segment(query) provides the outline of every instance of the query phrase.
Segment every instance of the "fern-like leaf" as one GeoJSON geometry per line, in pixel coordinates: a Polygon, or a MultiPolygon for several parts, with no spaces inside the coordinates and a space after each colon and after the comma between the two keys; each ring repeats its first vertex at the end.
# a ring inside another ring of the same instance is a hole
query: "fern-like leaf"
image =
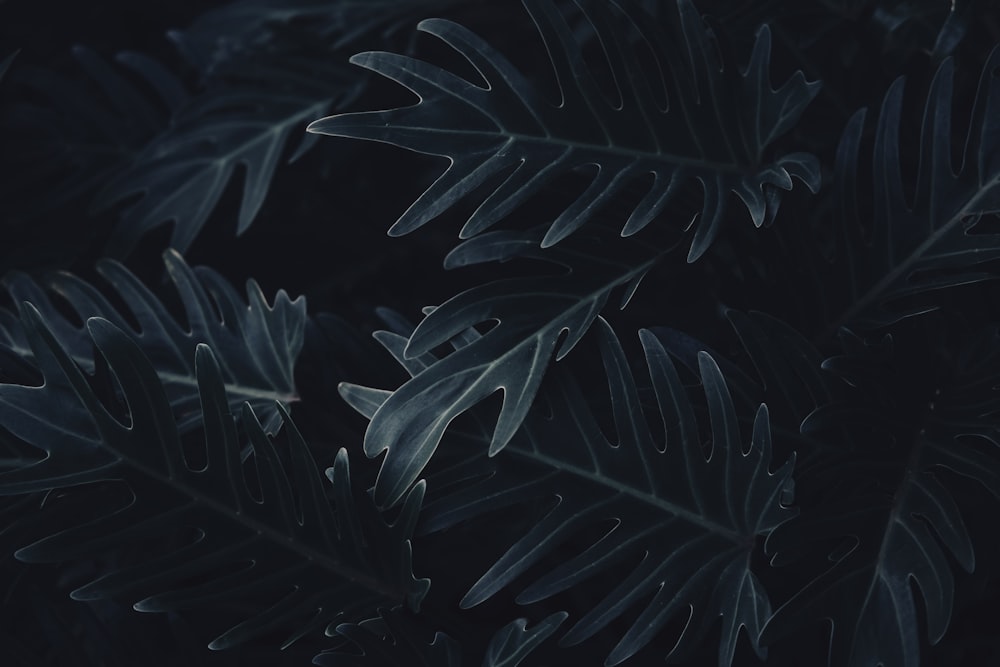
{"type": "Polygon", "coordinates": [[[905,422],[890,406],[903,401],[914,385],[912,371],[892,371],[895,364],[910,365],[904,361],[893,361],[892,338],[887,336],[876,349],[845,331],[845,354],[828,359],[823,365],[865,393],[852,401],[831,402],[816,409],[802,426],[807,433],[836,432],[846,427],[856,440],[850,476],[841,471],[837,498],[774,531],[766,544],[779,564],[812,542],[843,541],[829,557],[835,564],[806,585],[775,612],[760,640],[768,644],[816,618],[832,620],[829,663],[836,667],[878,664],[906,667],[920,666],[920,608],[913,596],[912,582],[922,595],[928,640],[934,645],[944,636],[951,619],[955,588],[951,559],[969,573],[975,568],[975,550],[963,517],[965,511],[949,486],[949,471],[978,483],[1000,500],[1000,456],[977,445],[985,442],[991,451],[1000,445],[1000,330],[995,325],[963,340],[961,357],[949,360],[948,379],[930,391],[922,414],[905,422]]]}
{"type": "Polygon", "coordinates": [[[644,15],[627,11],[615,2],[578,1],[597,35],[617,86],[618,101],[605,98],[584,60],[582,47],[550,0],[524,0],[544,41],[559,83],[560,103],[550,104],[541,91],[487,43],[463,27],[444,20],[423,20],[417,28],[440,39],[464,56],[486,81],[484,86],[422,61],[382,51],[354,55],[352,62],[401,83],[421,98],[415,106],[383,111],[344,114],[319,120],[308,126],[311,132],[381,141],[423,153],[449,157],[450,166],[393,225],[389,234],[404,235],[438,216],[481,185],[510,172],[473,213],[460,233],[466,239],[492,226],[554,178],[576,168],[595,164],[599,170],[584,192],[553,221],[541,244],[547,248],[574,232],[626,185],[654,176],[653,183],[624,224],[622,235],[636,234],[662,212],[681,183],[694,179],[701,183],[705,200],[688,259],[697,260],[717,234],[732,192],[743,201],[757,227],[773,216],[774,202],[767,201],[779,189],[790,190],[795,176],[815,192],[819,182],[818,164],[813,156],[795,153],[768,162],[763,156],[768,145],[791,126],[818,89],[798,73],[775,92],[769,83],[770,32],[762,28],[745,72],[737,74],[734,63],[721,63],[700,16],[688,0],[678,0],[671,17],[672,32],[659,31],[644,15]],[[636,31],[657,62],[653,71],[644,71],[629,34],[636,31]],[[657,101],[665,95],[667,108],[657,101]]]}
{"type": "Polygon", "coordinates": [[[864,109],[853,115],[839,145],[836,167],[836,227],[844,236],[837,259],[842,272],[836,283],[848,288],[843,300],[846,308],[830,331],[846,325],[856,330],[871,330],[938,307],[946,289],[996,278],[981,265],[1000,256],[1000,234],[978,227],[985,217],[1000,212],[1000,80],[1000,47],[994,49],[985,63],[971,114],[959,170],[953,167],[952,91],[954,76],[954,60],[945,59],[934,76],[924,111],[920,139],[920,157],[912,201],[906,195],[900,141],[904,79],[897,79],[886,94],[877,123],[871,170],[875,178],[872,208],[865,207],[866,196],[859,192],[857,169],[865,113],[864,109]],[[870,230],[870,240],[864,240],[865,229],[870,230]]]}
{"type": "Polygon", "coordinates": [[[105,319],[90,318],[86,329],[117,381],[128,414],[126,423],[103,401],[30,304],[23,306],[26,331],[45,382],[40,387],[0,384],[0,420],[9,432],[46,453],[37,463],[0,474],[0,494],[7,495],[49,490],[118,479],[128,484],[128,499],[119,506],[67,528],[64,520],[50,523],[51,535],[18,550],[15,556],[29,562],[60,561],[132,549],[150,539],[157,545],[154,552],[134,559],[108,559],[108,571],[71,593],[81,600],[118,596],[135,600],[139,611],[168,611],[238,600],[253,600],[246,617],[209,644],[218,649],[242,643],[264,632],[295,627],[285,645],[346,615],[369,613],[377,606],[405,603],[416,610],[430,583],[412,577],[409,540],[424,491],[420,484],[408,495],[395,524],[385,525],[370,504],[356,504],[351,487],[346,450],[341,450],[327,474],[332,483],[332,506],[304,441],[281,407],[288,447],[283,458],[245,403],[241,421],[252,446],[257,493],[252,492],[240,453],[240,441],[225,392],[221,370],[209,347],[200,344],[195,355],[204,429],[204,466],[193,465],[183,444],[165,391],[152,365],[133,339],[105,319]]]}
{"type": "MultiPolygon", "coordinates": [[[[164,252],[165,267],[178,293],[187,321],[186,327],[127,268],[112,260],[101,260],[96,267],[128,308],[123,312],[90,284],[64,271],[47,276],[40,284],[22,273],[10,273],[2,283],[15,302],[29,301],[41,312],[54,336],[75,362],[88,371],[93,371],[92,341],[84,323],[91,317],[101,317],[132,333],[156,367],[183,433],[199,422],[197,382],[192,353],[198,343],[208,344],[217,354],[226,390],[235,414],[243,402],[249,402],[270,432],[275,432],[281,422],[275,403],[288,407],[298,399],[293,374],[295,363],[303,344],[307,308],[303,296],[293,300],[281,289],[270,306],[257,283],[251,279],[246,286],[246,302],[219,274],[204,267],[192,270],[175,250],[164,252]],[[68,303],[80,324],[63,314],[59,302],[68,303]]],[[[35,353],[16,313],[0,309],[0,348],[24,361],[32,361],[35,353]]]]}
{"type": "MultiPolygon", "coordinates": [[[[694,647],[716,617],[724,617],[718,664],[730,665],[741,626],[746,628],[756,651],[763,654],[755,639],[770,614],[769,598],[749,565],[756,536],[765,535],[795,513],[784,505],[791,492],[792,459],[774,473],[769,472],[771,446],[767,408],[761,404],[754,420],[751,446],[744,450],[732,402],[719,368],[708,354],[698,355],[712,426],[711,454],[706,458],[694,410],[668,356],[656,338],[646,330],[639,332],[656,396],[655,410],[665,429],[665,451],[659,447],[646,422],[634,379],[620,344],[609,326],[601,319],[601,340],[618,437],[616,444],[607,441],[578,386],[567,374],[560,374],[553,390],[539,396],[540,406],[525,423],[522,431],[491,463],[489,474],[482,475],[481,460],[472,460],[478,480],[429,503],[422,518],[422,532],[442,530],[466,519],[522,502],[552,503],[550,510],[483,575],[462,600],[462,607],[475,606],[501,591],[580,531],[610,521],[613,526],[600,538],[520,592],[517,601],[525,605],[581,585],[592,576],[629,563],[630,574],[571,627],[560,643],[571,645],[584,641],[636,606],[643,608],[607,659],[606,665],[619,664],[649,643],[673,618],[693,605],[695,612],[669,656],[677,657],[694,647]]],[[[370,416],[388,394],[356,387],[346,398],[361,413],[370,416]]]]}
{"type": "MultiPolygon", "coordinates": [[[[112,256],[126,255],[144,234],[168,222],[174,222],[170,245],[183,252],[190,247],[240,166],[246,171],[237,224],[237,235],[247,231],[260,210],[277,167],[291,138],[296,137],[308,121],[330,110],[334,104],[347,102],[361,87],[344,75],[343,67],[318,69],[314,62],[303,63],[287,57],[276,62],[250,62],[239,72],[179,109],[169,129],[157,137],[134,159],[132,164],[108,182],[94,203],[99,210],[140,193],[142,197],[125,212],[108,249],[112,256]]],[[[312,143],[307,136],[300,143],[295,155],[301,155],[312,143]]]]}
{"type": "MultiPolygon", "coordinates": [[[[623,308],[639,283],[662,253],[637,239],[625,240],[609,253],[600,238],[582,234],[563,246],[545,251],[537,246],[543,230],[530,233],[496,231],[463,243],[448,256],[447,267],[517,257],[541,260],[569,270],[561,275],[499,280],[465,291],[431,311],[401,348],[397,340],[378,334],[415,376],[393,392],[372,418],[365,435],[364,449],[371,458],[387,450],[375,489],[375,501],[382,507],[398,502],[430,460],[451,420],[497,391],[503,390],[503,403],[490,446],[491,454],[500,451],[510,440],[528,412],[550,362],[565,357],[587,331],[615,289],[624,289],[623,308]],[[428,352],[475,326],[492,320],[498,322],[491,330],[439,360],[428,352]]],[[[350,394],[354,385],[344,384],[342,394],[350,394]]]]}

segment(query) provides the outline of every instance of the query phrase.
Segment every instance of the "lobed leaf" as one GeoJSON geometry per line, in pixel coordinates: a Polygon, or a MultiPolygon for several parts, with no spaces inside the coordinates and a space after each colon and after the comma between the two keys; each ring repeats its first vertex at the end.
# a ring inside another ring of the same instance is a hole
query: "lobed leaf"
{"type": "MultiPolygon", "coordinates": [[[[169,129],[155,137],[133,160],[131,164],[107,181],[93,203],[99,211],[141,194],[137,201],[129,204],[108,246],[111,256],[126,256],[144,234],[168,222],[174,222],[170,244],[182,252],[188,249],[209,218],[231,180],[239,174],[244,178],[236,231],[238,235],[248,230],[259,212],[277,168],[289,144],[306,122],[357,95],[362,86],[344,76],[342,70],[327,67],[317,74],[315,64],[280,59],[276,62],[251,62],[177,111],[169,129]],[[308,76],[302,71],[309,66],[308,76]]],[[[299,142],[296,157],[313,145],[307,138],[299,142]]]]}
{"type": "Polygon", "coordinates": [[[0,385],[0,419],[10,433],[45,453],[37,462],[0,474],[0,496],[61,489],[105,481],[122,481],[130,492],[118,507],[65,510],[87,517],[70,522],[57,515],[46,524],[49,535],[17,550],[16,558],[32,563],[104,556],[102,574],[72,592],[78,601],[118,597],[134,600],[138,611],[169,611],[237,602],[245,618],[212,641],[209,648],[227,648],[268,632],[292,628],[286,644],[342,618],[371,611],[378,604],[405,604],[417,610],[430,582],[412,577],[409,537],[415,525],[423,491],[420,484],[409,493],[394,524],[385,524],[370,505],[360,505],[354,500],[346,451],[340,449],[333,467],[326,471],[333,488],[325,488],[305,443],[280,404],[277,409],[284,423],[288,450],[280,453],[245,402],[240,421],[252,447],[257,490],[252,492],[220,366],[208,346],[199,344],[195,357],[204,433],[204,465],[194,466],[184,445],[165,390],[152,364],[133,339],[106,319],[90,318],[87,330],[117,382],[128,416],[123,423],[108,404],[116,398],[100,397],[30,304],[23,306],[27,336],[44,379],[42,386],[0,385]]]}
{"type": "MultiPolygon", "coordinates": [[[[787,562],[811,544],[838,544],[829,554],[830,568],[810,580],[777,610],[760,637],[768,644],[818,618],[831,620],[830,665],[882,664],[915,667],[921,664],[921,628],[924,624],[931,645],[941,640],[950,622],[956,592],[952,560],[968,573],[974,571],[976,556],[964,517],[971,509],[962,505],[944,470],[977,483],[1000,500],[1000,456],[977,445],[986,442],[991,450],[1000,444],[996,417],[1000,412],[1000,338],[995,324],[965,338],[961,357],[950,360],[946,378],[934,391],[924,411],[906,418],[890,405],[904,400],[909,386],[915,383],[913,371],[893,371],[891,336],[875,347],[845,333],[845,353],[826,361],[823,366],[849,381],[857,393],[851,398],[819,405],[801,426],[805,432],[818,435],[847,428],[854,443],[850,478],[840,471],[840,490],[826,502],[778,529],[768,538],[767,547],[777,562],[787,562]],[[922,605],[915,600],[913,583],[923,599],[922,605]]],[[[817,483],[814,473],[803,481],[817,483]]]]}
{"type": "MultiPolygon", "coordinates": [[[[640,610],[606,660],[607,665],[620,664],[655,639],[671,620],[693,607],[694,613],[668,657],[679,657],[696,645],[717,616],[724,617],[718,664],[731,664],[740,628],[745,626],[754,648],[763,657],[755,638],[770,614],[770,600],[750,566],[756,536],[764,536],[795,513],[781,503],[790,497],[792,460],[770,473],[770,436],[766,406],[761,405],[754,421],[751,447],[744,449],[733,405],[718,367],[706,353],[698,356],[713,430],[711,452],[705,452],[692,406],[666,352],[650,332],[639,332],[655,393],[654,416],[663,423],[666,447],[660,448],[648,426],[634,379],[619,342],[608,325],[601,319],[600,335],[618,441],[612,444],[601,431],[579,386],[569,374],[556,374],[517,435],[484,469],[481,454],[467,458],[468,475],[451,468],[450,479],[466,480],[427,504],[421,520],[422,532],[435,532],[508,506],[529,503],[544,509],[532,526],[480,578],[461,601],[462,607],[474,607],[513,585],[529,571],[536,571],[558,547],[571,549],[563,560],[521,591],[516,600],[525,605],[586,586],[589,579],[607,571],[625,573],[615,588],[589,607],[560,640],[565,646],[581,643],[636,607],[640,610]],[[566,547],[581,530],[608,525],[603,535],[585,546],[566,547]]],[[[346,396],[362,413],[380,400],[379,392],[356,387],[346,396]]]]}
{"type": "MultiPolygon", "coordinates": [[[[206,268],[190,269],[176,250],[163,253],[167,271],[183,306],[186,324],[178,320],[158,298],[121,264],[111,259],[98,262],[97,269],[128,309],[124,311],[91,285],[67,272],[52,273],[39,282],[17,271],[7,275],[1,283],[15,302],[29,301],[38,310],[62,348],[80,367],[93,372],[92,340],[85,323],[89,318],[98,316],[131,333],[154,364],[183,433],[199,422],[197,376],[192,353],[198,344],[208,344],[217,354],[224,383],[235,414],[243,402],[249,402],[263,421],[265,429],[274,433],[282,422],[275,403],[288,407],[299,398],[294,383],[294,367],[303,343],[306,314],[304,297],[293,300],[281,289],[270,305],[254,280],[247,281],[246,301],[218,274],[206,268]],[[63,312],[62,305],[68,305],[79,324],[63,312]]],[[[24,361],[35,360],[35,352],[16,314],[0,309],[0,348],[24,361]]]]}
{"type": "Polygon", "coordinates": [[[842,312],[830,332],[842,326],[869,331],[939,307],[951,288],[994,279],[995,273],[985,269],[983,263],[1000,258],[1000,236],[983,224],[989,216],[1000,212],[1000,160],[995,159],[1000,149],[1000,81],[997,74],[1000,58],[1000,47],[993,49],[982,70],[958,169],[953,164],[952,92],[954,81],[954,61],[950,58],[941,63],[933,79],[924,109],[919,142],[919,162],[912,199],[906,195],[904,167],[900,151],[904,78],[897,79],[886,93],[876,126],[875,143],[871,158],[874,177],[871,208],[866,207],[866,194],[859,190],[858,167],[866,110],[857,111],[846,127],[837,152],[834,226],[841,236],[836,266],[836,285],[845,288],[842,312]]]}
{"type": "Polygon", "coordinates": [[[584,59],[582,46],[551,1],[523,0],[545,43],[559,86],[557,104],[550,103],[541,90],[484,40],[457,24],[436,18],[422,21],[417,28],[451,46],[475,67],[485,86],[426,62],[387,52],[365,52],[352,57],[352,62],[400,83],[421,98],[416,105],[395,109],[342,114],[317,120],[308,127],[310,132],[378,141],[449,159],[450,166],[403,214],[390,229],[390,235],[404,235],[434,219],[487,183],[490,191],[463,227],[459,236],[467,239],[489,228],[559,176],[582,167],[597,166],[596,174],[583,193],[557,216],[540,243],[549,248],[579,229],[626,186],[654,177],[651,186],[623,224],[622,236],[635,234],[660,215],[683,182],[700,181],[705,200],[688,258],[692,262],[703,254],[719,231],[732,192],[743,201],[756,227],[772,219],[775,206],[767,201],[779,189],[790,190],[795,176],[815,192],[819,185],[818,161],[812,156],[794,152],[769,161],[763,156],[768,146],[793,125],[819,88],[798,73],[775,91],[769,82],[770,31],[761,28],[747,68],[737,75],[734,64],[721,62],[702,21],[689,0],[676,0],[668,31],[622,3],[581,0],[577,2],[597,36],[615,82],[618,100],[605,97],[584,59]],[[643,70],[638,53],[648,48],[656,66],[643,70]],[[666,109],[657,99],[666,96],[666,109]],[[638,34],[639,51],[632,42],[638,34]]]}
{"type": "MultiPolygon", "coordinates": [[[[467,242],[448,257],[451,265],[504,258],[512,254],[557,264],[570,269],[560,276],[500,279],[463,292],[430,311],[407,340],[384,332],[376,335],[414,375],[375,409],[365,435],[364,450],[370,458],[386,451],[373,496],[380,506],[390,506],[400,500],[429,461],[452,420],[500,389],[504,398],[490,445],[491,455],[503,449],[519,427],[531,405],[551,361],[565,357],[587,331],[615,289],[624,288],[623,306],[662,253],[634,239],[620,246],[615,253],[602,256],[601,239],[587,237],[544,252],[538,248],[539,229],[527,235],[517,232],[495,232],[467,242]],[[427,354],[437,346],[464,334],[468,343],[440,360],[427,354]],[[496,325],[481,337],[469,328],[494,319],[496,325]]],[[[349,400],[356,388],[348,383],[341,386],[341,394],[349,400]]]]}

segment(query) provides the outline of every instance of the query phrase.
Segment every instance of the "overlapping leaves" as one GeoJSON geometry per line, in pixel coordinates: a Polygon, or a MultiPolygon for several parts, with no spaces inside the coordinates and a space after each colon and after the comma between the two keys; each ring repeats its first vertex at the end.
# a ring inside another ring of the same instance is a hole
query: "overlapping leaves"
{"type": "MultiPolygon", "coordinates": [[[[76,363],[91,372],[93,367],[92,341],[84,322],[96,315],[133,334],[155,366],[182,430],[186,431],[199,420],[197,381],[191,350],[201,342],[218,351],[216,355],[234,413],[244,401],[249,402],[269,432],[275,432],[282,421],[275,409],[276,401],[287,407],[298,399],[293,376],[295,362],[302,347],[306,317],[304,297],[293,300],[281,289],[270,305],[254,280],[248,281],[245,301],[217,272],[204,268],[191,269],[175,250],[164,253],[165,266],[184,309],[185,326],[132,272],[113,260],[101,260],[96,267],[128,309],[121,309],[94,287],[74,275],[63,272],[50,274],[38,283],[24,273],[9,273],[2,284],[16,303],[28,301],[40,312],[59,344],[76,363]],[[65,314],[67,305],[75,317],[65,314]]],[[[16,312],[0,310],[0,349],[24,362],[33,360],[36,354],[16,312]]]]}
{"type": "Polygon", "coordinates": [[[597,166],[596,174],[583,193],[555,218],[541,242],[549,247],[577,230],[624,188],[653,177],[652,184],[624,222],[622,235],[635,234],[663,212],[680,185],[696,179],[704,190],[704,201],[689,255],[690,262],[704,253],[718,232],[732,192],[743,201],[757,227],[774,217],[779,189],[790,190],[795,176],[815,192],[819,184],[818,164],[813,156],[794,152],[769,161],[764,155],[769,144],[793,125],[818,88],[798,73],[775,91],[769,82],[770,32],[762,27],[745,71],[738,73],[735,63],[722,62],[700,16],[688,0],[677,0],[665,31],[651,19],[619,2],[578,1],[599,42],[616,87],[616,99],[605,96],[584,58],[583,47],[550,0],[524,0],[544,41],[559,84],[557,104],[549,101],[541,90],[489,44],[463,27],[444,20],[423,20],[417,28],[444,41],[468,60],[485,81],[485,86],[423,61],[387,52],[368,52],[353,56],[352,62],[401,83],[421,98],[417,105],[389,110],[343,114],[319,120],[309,126],[312,132],[386,142],[418,152],[449,157],[450,166],[401,216],[389,231],[394,235],[406,234],[438,216],[485,184],[492,190],[467,221],[460,234],[466,239],[492,226],[557,177],[580,167],[597,166]],[[640,59],[648,51],[656,65],[644,67],[640,59]]]}
{"type": "MultiPolygon", "coordinates": [[[[834,565],[808,583],[777,611],[762,634],[762,642],[770,643],[812,619],[827,618],[833,621],[830,658],[831,665],[881,664],[914,667],[921,664],[919,610],[911,585],[913,580],[922,597],[928,639],[933,645],[943,637],[951,619],[955,588],[951,559],[970,573],[975,566],[975,552],[963,515],[969,508],[961,506],[953,489],[954,474],[979,483],[1000,500],[1000,459],[994,450],[1000,443],[997,416],[1000,412],[1000,348],[996,325],[963,335],[960,357],[947,360],[943,371],[922,351],[920,359],[899,358],[890,335],[877,344],[868,343],[844,331],[845,354],[825,360],[824,367],[847,380],[853,389],[848,398],[819,406],[803,424],[803,430],[821,436],[846,428],[853,442],[849,470],[841,464],[838,494],[775,531],[767,541],[768,551],[777,552],[779,562],[811,543],[841,542],[829,556],[834,565]],[[914,414],[906,405],[916,388],[924,407],[914,414]]],[[[812,475],[802,481],[817,483],[812,475]]]]}
{"type": "MultiPolygon", "coordinates": [[[[569,629],[560,642],[571,646],[587,639],[636,606],[642,609],[605,662],[617,665],[652,641],[676,615],[696,610],[670,655],[677,658],[695,646],[716,617],[723,616],[723,634],[719,649],[719,665],[730,665],[740,628],[745,626],[755,648],[763,655],[755,639],[770,613],[770,601],[750,566],[756,536],[765,535],[795,513],[782,504],[790,500],[792,460],[770,473],[770,433],[766,406],[759,406],[749,448],[743,447],[736,415],[722,376],[710,355],[698,356],[713,431],[710,453],[704,449],[694,409],[666,352],[654,336],[644,329],[640,334],[655,395],[653,410],[644,407],[623,350],[609,326],[601,320],[600,332],[618,442],[609,442],[592,415],[592,408],[568,373],[558,375],[549,392],[542,393],[519,435],[492,460],[485,475],[481,455],[468,460],[469,474],[450,472],[458,478],[479,479],[429,503],[422,519],[422,531],[440,531],[463,520],[523,502],[548,503],[550,507],[528,532],[507,550],[468,592],[461,605],[474,607],[508,586],[577,533],[609,522],[607,533],[550,570],[517,596],[524,605],[585,584],[592,577],[611,568],[629,567],[629,574],[569,629]],[[646,422],[646,414],[664,424],[666,446],[661,448],[646,422]]],[[[344,395],[357,410],[371,417],[389,393],[352,386],[344,395]]],[[[386,345],[396,354],[403,337],[385,336],[386,345]]],[[[477,339],[472,331],[463,342],[477,339]]]]}
{"type": "MultiPolygon", "coordinates": [[[[390,506],[399,500],[425,467],[452,419],[502,389],[503,402],[489,449],[494,454],[508,443],[527,414],[551,360],[565,357],[590,327],[616,289],[624,290],[623,307],[661,254],[658,249],[636,239],[619,240],[608,249],[600,236],[581,235],[572,242],[544,251],[537,246],[543,230],[538,229],[531,233],[496,231],[465,242],[448,255],[446,267],[519,257],[535,259],[567,269],[561,275],[497,280],[462,292],[428,313],[396,356],[414,375],[387,399],[372,417],[365,435],[364,450],[371,458],[387,450],[375,489],[375,502],[390,506]],[[428,353],[468,329],[495,319],[495,327],[439,360],[428,353]]],[[[350,394],[352,385],[345,385],[341,393],[350,394]]]]}
{"type": "Polygon", "coordinates": [[[107,555],[102,574],[71,594],[81,600],[114,596],[134,600],[137,611],[167,611],[239,601],[244,618],[210,643],[214,649],[235,645],[271,631],[288,632],[288,643],[349,615],[370,614],[376,605],[406,604],[416,610],[429,584],[412,576],[408,538],[415,524],[423,487],[418,485],[408,495],[394,524],[386,525],[369,503],[355,503],[344,449],[327,472],[333,488],[325,488],[304,441],[280,406],[287,446],[280,451],[263,430],[249,405],[243,404],[241,423],[254,455],[245,465],[241,460],[242,443],[225,392],[221,370],[209,347],[199,344],[195,355],[204,435],[201,465],[192,461],[193,450],[184,445],[165,390],[151,362],[129,336],[105,319],[90,318],[86,329],[115,380],[119,391],[100,394],[43,323],[37,309],[24,305],[25,330],[44,380],[42,386],[0,385],[0,421],[10,433],[45,453],[38,462],[0,474],[0,495],[20,494],[119,480],[128,486],[119,504],[88,516],[86,508],[69,506],[73,521],[55,519],[48,524],[51,534],[16,551],[20,560],[44,562],[107,555]],[[123,407],[127,414],[124,421],[116,415],[123,407]]]}
{"type": "Polygon", "coordinates": [[[208,79],[204,90],[192,95],[178,77],[156,60],[136,53],[120,53],[115,67],[84,47],[74,52],[87,76],[74,78],[40,67],[24,69],[16,81],[28,94],[8,108],[4,124],[11,129],[12,177],[7,184],[12,199],[35,215],[73,204],[102,212],[128,202],[107,245],[107,253],[120,258],[130,253],[144,234],[172,222],[171,246],[186,252],[213,213],[227,188],[236,180],[243,186],[237,219],[237,234],[245,232],[256,218],[268,194],[275,173],[283,159],[295,160],[315,145],[316,138],[302,133],[308,122],[353,99],[365,85],[332,50],[285,49],[277,53],[247,53],[208,79]]]}
{"type": "Polygon", "coordinates": [[[949,626],[956,589],[954,563],[971,572],[977,561],[966,519],[974,509],[956,483],[963,476],[1000,498],[1000,459],[994,450],[1000,442],[999,333],[995,325],[963,330],[929,314],[909,329],[910,339],[918,329],[930,341],[956,335],[944,348],[930,352],[925,340],[897,350],[892,334],[872,343],[844,329],[841,334],[843,352],[824,360],[803,336],[773,316],[726,312],[759,376],[762,386],[744,396],[765,394],[770,400],[773,427],[803,455],[796,474],[800,515],[772,532],[766,544],[775,564],[786,567],[794,563],[801,579],[791,586],[792,598],[778,609],[761,634],[761,643],[771,644],[814,620],[832,620],[830,666],[874,664],[913,666],[921,664],[921,613],[925,614],[928,639],[937,644],[949,626]],[[805,557],[816,551],[829,558],[813,566],[805,557]],[[914,600],[914,582],[924,604],[914,600]],[[961,350],[954,356],[942,353],[944,349],[961,350]]]}

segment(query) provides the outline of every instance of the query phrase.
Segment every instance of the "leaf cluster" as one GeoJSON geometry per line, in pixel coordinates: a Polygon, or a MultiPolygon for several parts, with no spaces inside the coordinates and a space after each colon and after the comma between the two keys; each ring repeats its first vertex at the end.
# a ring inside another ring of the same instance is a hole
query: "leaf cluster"
{"type": "Polygon", "coordinates": [[[274,665],[385,666],[682,665],[977,666],[1000,660],[995,624],[1000,554],[994,534],[1000,470],[1000,23],[985,1],[962,0],[925,7],[899,0],[720,2],[712,0],[376,0],[231,0],[155,14],[149,47],[117,53],[106,37],[130,30],[100,17],[32,45],[23,36],[48,19],[1,6],[0,58],[0,230],[0,608],[0,663],[16,665],[274,665]]]}

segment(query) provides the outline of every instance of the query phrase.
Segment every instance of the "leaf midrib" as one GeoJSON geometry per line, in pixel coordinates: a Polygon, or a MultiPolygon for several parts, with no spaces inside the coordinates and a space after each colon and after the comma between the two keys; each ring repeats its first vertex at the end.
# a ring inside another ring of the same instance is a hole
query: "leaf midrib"
{"type": "Polygon", "coordinates": [[[512,454],[550,468],[562,471],[597,485],[605,487],[684,520],[742,546],[746,544],[748,536],[743,536],[731,528],[711,520],[676,503],[651,493],[646,492],[602,474],[558,459],[541,453],[535,450],[528,450],[511,443],[504,451],[510,450],[512,454]]]}
{"type": "Polygon", "coordinates": [[[304,109],[299,109],[277,120],[262,120],[256,116],[249,117],[238,122],[228,121],[220,124],[205,136],[214,139],[223,133],[238,131],[246,135],[241,142],[229,142],[230,149],[207,160],[197,156],[192,156],[180,161],[171,160],[179,152],[183,152],[194,142],[193,135],[202,134],[203,125],[196,126],[194,133],[182,132],[178,133],[184,142],[168,151],[157,154],[153,161],[166,161],[171,164],[186,161],[198,164],[211,163],[221,164],[246,159],[244,153],[260,150],[256,145],[273,141],[274,135],[280,135],[297,124],[314,117],[316,113],[321,113],[336,96],[314,102],[304,109]]]}
{"type": "Polygon", "coordinates": [[[826,337],[828,338],[865,310],[902,276],[910,271],[928,251],[967,217],[981,213],[975,206],[991,189],[1000,185],[1000,171],[991,180],[983,183],[961,208],[956,212],[942,225],[930,233],[927,238],[880,280],[866,291],[863,297],[857,300],[837,321],[830,329],[826,337]]]}
{"type": "MultiPolygon", "coordinates": [[[[272,391],[247,385],[232,383],[223,381],[223,385],[226,389],[227,397],[232,397],[232,393],[242,397],[247,397],[251,399],[276,400],[286,405],[298,401],[299,397],[295,392],[289,393],[280,392],[276,390],[272,391]]],[[[196,377],[191,375],[157,371],[158,376],[162,382],[168,382],[194,388],[198,386],[196,377]]]]}
{"type": "MultiPolygon", "coordinates": [[[[556,137],[548,133],[544,135],[531,135],[500,130],[493,132],[478,130],[464,130],[452,128],[438,128],[409,125],[394,126],[409,131],[433,135],[466,137],[491,136],[505,137],[508,143],[542,143],[548,145],[562,146],[569,151],[601,152],[626,157],[636,162],[645,161],[661,162],[682,167],[695,167],[710,171],[715,174],[722,173],[745,177],[752,173],[752,167],[726,162],[714,162],[707,159],[697,159],[659,151],[653,152],[629,148],[611,143],[603,144],[589,143],[556,137]]],[[[318,133],[351,138],[362,138],[357,134],[345,134],[338,128],[349,128],[353,126],[365,129],[372,128],[373,124],[363,123],[357,124],[339,123],[332,131],[324,128],[318,133]]],[[[397,146],[416,152],[425,153],[388,138],[363,138],[397,146]]],[[[429,153],[445,157],[455,157],[449,153],[429,153]]]]}
{"type": "MultiPolygon", "coordinates": [[[[279,401],[286,405],[297,402],[300,398],[296,392],[287,393],[275,390],[271,391],[247,385],[223,381],[227,396],[235,395],[251,399],[279,401]]],[[[162,382],[169,382],[176,385],[195,388],[199,385],[194,375],[165,372],[157,370],[157,375],[162,382]]],[[[33,349],[18,345],[5,346],[4,348],[16,354],[23,360],[35,360],[33,349]]],[[[80,368],[86,368],[92,365],[93,359],[70,353],[70,357],[80,368]]]]}

